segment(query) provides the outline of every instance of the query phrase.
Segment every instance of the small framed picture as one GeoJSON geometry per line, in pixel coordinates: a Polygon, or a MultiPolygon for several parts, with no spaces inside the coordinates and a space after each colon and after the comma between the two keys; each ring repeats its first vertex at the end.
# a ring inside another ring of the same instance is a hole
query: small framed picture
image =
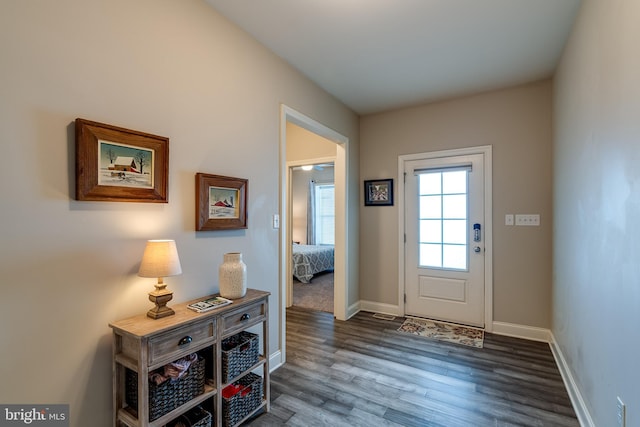
{"type": "Polygon", "coordinates": [[[248,183],[247,179],[200,173],[196,173],[196,231],[216,230],[247,229],[247,192],[248,183]]]}
{"type": "Polygon", "coordinates": [[[168,149],[169,138],[77,118],[75,122],[76,150],[76,199],[82,201],[110,201],[168,203],[168,149]]]}
{"type": "Polygon", "coordinates": [[[393,206],[393,179],[382,179],[378,180],[364,180],[364,196],[365,206],[393,206]]]}

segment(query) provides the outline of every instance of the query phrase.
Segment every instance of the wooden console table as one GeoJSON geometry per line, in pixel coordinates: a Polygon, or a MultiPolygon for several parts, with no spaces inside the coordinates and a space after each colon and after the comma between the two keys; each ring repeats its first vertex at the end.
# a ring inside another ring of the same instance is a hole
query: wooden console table
{"type": "Polygon", "coordinates": [[[262,371],[263,396],[261,405],[254,409],[235,425],[240,424],[261,409],[270,410],[270,400],[268,336],[268,292],[249,289],[245,297],[234,300],[232,304],[204,313],[197,313],[187,308],[189,304],[207,297],[172,306],[176,315],[154,320],[144,314],[109,324],[113,331],[113,395],[114,427],[161,427],[198,405],[212,413],[212,426],[223,426],[222,408],[223,404],[222,389],[253,371],[262,371]],[[195,352],[205,353],[206,372],[204,392],[173,410],[153,421],[149,421],[149,372],[195,352]],[[225,383],[222,382],[222,363],[221,344],[222,340],[262,323],[260,354],[258,363],[225,383]],[[127,404],[125,376],[127,369],[137,373],[137,410],[127,404]]]}

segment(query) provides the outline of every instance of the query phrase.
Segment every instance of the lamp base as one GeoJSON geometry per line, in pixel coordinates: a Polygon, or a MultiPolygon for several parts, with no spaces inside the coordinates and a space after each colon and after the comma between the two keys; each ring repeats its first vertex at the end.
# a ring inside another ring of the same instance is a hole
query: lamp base
{"type": "Polygon", "coordinates": [[[160,287],[156,284],[156,290],[149,293],[149,300],[154,303],[155,303],[155,307],[151,309],[147,312],[147,316],[154,319],[158,319],[176,314],[174,310],[165,305],[172,299],[173,295],[171,291],[166,290],[166,285],[160,287]]]}
{"type": "Polygon", "coordinates": [[[158,319],[176,314],[174,310],[170,308],[165,306],[163,307],[156,306],[156,307],[151,309],[147,312],[147,316],[154,319],[158,319]]]}

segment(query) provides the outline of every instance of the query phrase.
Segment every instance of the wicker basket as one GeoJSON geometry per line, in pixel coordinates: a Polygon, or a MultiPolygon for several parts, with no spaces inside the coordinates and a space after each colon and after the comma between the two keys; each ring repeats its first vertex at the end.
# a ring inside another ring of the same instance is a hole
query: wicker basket
{"type": "Polygon", "coordinates": [[[259,335],[244,331],[222,340],[222,382],[226,383],[239,375],[256,364],[259,359],[259,335]]]}
{"type": "MultiPolygon", "coordinates": [[[[205,376],[205,359],[199,356],[197,361],[192,363],[186,374],[182,378],[175,380],[168,380],[158,385],[153,382],[149,382],[149,420],[152,421],[171,411],[204,392],[205,376]]],[[[125,400],[128,405],[137,411],[138,409],[138,374],[132,370],[126,369],[126,385],[125,400]]]]}
{"type": "Polygon", "coordinates": [[[212,415],[201,407],[196,407],[167,424],[165,427],[211,427],[212,423],[212,415]]]}
{"type": "Polygon", "coordinates": [[[222,407],[223,425],[228,426],[232,426],[236,424],[250,413],[261,405],[263,398],[262,376],[250,373],[236,381],[232,385],[240,385],[245,387],[244,391],[227,398],[222,395],[222,407]]]}

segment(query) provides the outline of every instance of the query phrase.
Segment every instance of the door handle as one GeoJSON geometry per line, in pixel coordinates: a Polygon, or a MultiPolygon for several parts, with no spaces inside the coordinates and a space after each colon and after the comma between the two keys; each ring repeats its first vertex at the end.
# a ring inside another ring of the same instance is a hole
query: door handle
{"type": "Polygon", "coordinates": [[[479,253],[481,252],[481,248],[479,246],[475,246],[473,249],[475,253],[479,253]]]}

